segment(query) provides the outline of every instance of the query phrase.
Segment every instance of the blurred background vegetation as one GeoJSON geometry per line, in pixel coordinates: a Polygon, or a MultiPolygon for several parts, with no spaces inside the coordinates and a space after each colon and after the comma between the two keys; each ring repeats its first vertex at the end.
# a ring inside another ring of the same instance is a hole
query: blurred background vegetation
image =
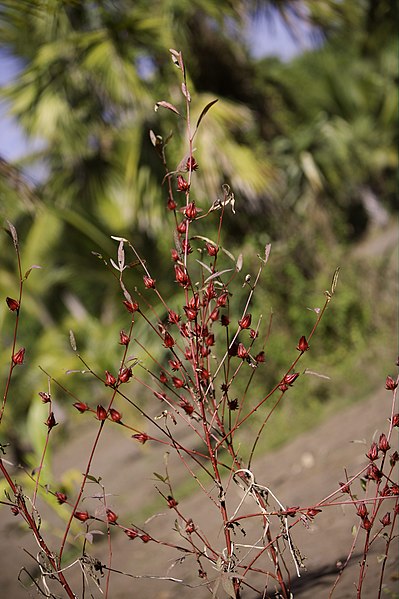
{"type": "MultiPolygon", "coordinates": [[[[268,438],[269,445],[292,433],[292,422],[297,430],[339,405],[369,394],[385,377],[395,358],[394,338],[396,312],[395,209],[397,154],[397,92],[396,2],[392,0],[321,0],[317,2],[288,0],[119,0],[12,0],[0,2],[0,39],[2,51],[18,59],[19,75],[1,90],[1,97],[29,137],[41,139],[40,148],[14,163],[0,159],[0,212],[2,224],[11,221],[19,232],[24,269],[38,263],[26,286],[19,343],[27,347],[26,362],[13,382],[6,421],[7,437],[20,440],[21,449],[39,448],[45,410],[36,395],[48,385],[39,365],[77,393],[81,401],[98,404],[103,391],[64,373],[80,366],[69,347],[68,330],[74,329],[80,351],[95,370],[118,369],[118,333],[127,324],[117,282],[92,251],[107,259],[117,253],[110,235],[127,236],[146,259],[164,294],[172,299],[176,291],[169,265],[172,236],[164,230],[167,191],[162,184],[164,172],[149,139],[149,129],[165,138],[173,131],[167,150],[169,169],[174,170],[187,152],[183,125],[168,110],[153,111],[156,100],[182,101],[179,74],[170,59],[168,48],[181,49],[188,69],[194,119],[211,99],[220,99],[207,115],[195,141],[195,156],[199,166],[192,195],[204,210],[221,194],[221,185],[228,182],[235,194],[237,214],[227,219],[223,244],[236,254],[244,252],[244,272],[256,272],[256,254],[271,241],[272,256],[254,300],[253,314],[274,315],[262,380],[255,381],[255,395],[279,378],[294,354],[298,338],[310,330],[315,316],[308,308],[320,306],[336,266],[342,266],[338,292],[313,344],[306,366],[331,378],[304,377],[281,412],[281,423],[268,438]],[[301,23],[311,28],[314,47],[286,63],[274,56],[254,59],[246,34],[250,20],[273,17],[278,11],[294,37],[301,23]],[[35,166],[45,173],[35,178],[35,166]]],[[[0,297],[16,296],[18,287],[15,258],[9,236],[0,234],[0,297]]],[[[8,368],[13,321],[4,302],[0,309],[2,381],[8,368]]],[[[57,391],[58,417],[69,413],[70,398],[57,391]]],[[[128,281],[133,287],[142,277],[133,270],[128,281]]],[[[197,232],[212,237],[212,225],[197,232]]],[[[135,335],[144,334],[138,321],[135,335]]]]}

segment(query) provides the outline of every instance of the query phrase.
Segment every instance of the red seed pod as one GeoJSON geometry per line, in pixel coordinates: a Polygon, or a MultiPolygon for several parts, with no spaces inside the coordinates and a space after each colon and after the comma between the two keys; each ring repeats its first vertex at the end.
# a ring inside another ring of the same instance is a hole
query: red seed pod
{"type": "Polygon", "coordinates": [[[371,522],[367,516],[365,516],[362,520],[361,526],[367,531],[371,530],[372,526],[372,524],[371,522]]]}
{"type": "Polygon", "coordinates": [[[237,349],[237,356],[242,359],[243,359],[247,358],[248,354],[248,352],[244,345],[241,343],[239,343],[237,349]]]}
{"type": "Polygon", "coordinates": [[[6,297],[6,302],[8,307],[12,312],[17,311],[18,313],[20,306],[20,304],[18,300],[8,297],[6,297]]]}
{"type": "Polygon", "coordinates": [[[138,537],[139,535],[139,534],[136,530],[132,529],[127,529],[125,530],[124,531],[126,535],[127,535],[130,540],[132,540],[138,537]]]}
{"type": "Polygon", "coordinates": [[[151,539],[152,541],[151,536],[146,533],[142,533],[144,534],[139,535],[140,540],[144,543],[146,543],[150,541],[151,539]]]}
{"type": "Polygon", "coordinates": [[[82,522],[83,522],[87,521],[90,517],[90,516],[87,511],[83,512],[84,511],[75,511],[73,515],[74,515],[75,518],[82,522]]]}
{"type": "Polygon", "coordinates": [[[247,313],[249,314],[244,315],[244,316],[242,319],[238,321],[238,323],[242,330],[243,329],[247,329],[250,327],[252,318],[251,314],[247,313]]]}
{"type": "Polygon", "coordinates": [[[215,307],[212,311],[209,317],[211,321],[215,322],[216,321],[218,320],[219,316],[219,308],[215,307]]]}
{"type": "Polygon", "coordinates": [[[369,451],[367,452],[366,456],[369,460],[373,461],[377,459],[378,457],[378,448],[376,443],[374,441],[371,446],[369,451]]]}
{"type": "Polygon", "coordinates": [[[184,306],[183,308],[186,314],[186,316],[189,321],[193,321],[196,319],[198,310],[194,309],[196,308],[191,308],[188,306],[184,306]]]}
{"type": "Polygon", "coordinates": [[[369,466],[366,473],[365,478],[377,482],[382,479],[382,474],[378,468],[377,468],[373,462],[369,465],[369,466]]]}
{"type": "Polygon", "coordinates": [[[398,385],[398,384],[391,376],[387,376],[386,380],[385,387],[387,390],[395,390],[398,385]]]}
{"type": "Polygon", "coordinates": [[[387,438],[385,434],[381,434],[379,440],[379,444],[378,446],[381,452],[386,453],[390,448],[387,438]]]}
{"type": "Polygon", "coordinates": [[[146,433],[140,433],[132,435],[132,438],[136,439],[138,442],[144,445],[150,438],[146,433]]]}
{"type": "Polygon", "coordinates": [[[105,372],[105,386],[113,387],[116,385],[117,381],[117,380],[107,369],[105,372]]]}
{"type": "Polygon", "coordinates": [[[363,519],[368,515],[368,511],[366,506],[364,502],[361,502],[356,505],[357,511],[357,515],[362,519],[363,519]]]}
{"type": "Polygon", "coordinates": [[[182,249],[183,253],[188,255],[189,254],[193,251],[189,241],[185,239],[182,239],[181,241],[182,249]]]}
{"type": "Polygon", "coordinates": [[[186,166],[186,170],[189,171],[195,171],[199,168],[198,164],[193,156],[191,156],[187,159],[186,166]]]}
{"type": "Polygon", "coordinates": [[[303,352],[307,351],[309,349],[309,345],[307,341],[305,336],[301,336],[298,343],[297,348],[298,351],[303,352]]]}
{"type": "Polygon", "coordinates": [[[210,378],[210,374],[208,370],[203,367],[204,368],[201,368],[199,373],[202,380],[206,381],[210,378]]]}
{"type": "Polygon", "coordinates": [[[181,366],[181,362],[179,360],[175,359],[172,359],[168,361],[168,362],[173,372],[174,370],[175,372],[179,370],[181,366]]]}
{"type": "Polygon", "coordinates": [[[188,402],[185,400],[183,400],[183,401],[179,403],[180,407],[184,410],[187,415],[191,416],[191,415],[194,411],[194,407],[188,402]]]}
{"type": "Polygon", "coordinates": [[[189,277],[185,271],[184,268],[179,265],[175,265],[175,274],[176,282],[184,288],[188,286],[190,281],[189,282],[189,277]]]}
{"type": "Polygon", "coordinates": [[[169,197],[167,201],[167,209],[171,211],[173,211],[176,209],[177,205],[175,201],[172,197],[169,197]]]}
{"type": "Polygon", "coordinates": [[[207,335],[205,341],[206,345],[210,347],[215,345],[215,335],[212,333],[207,335]]]}
{"type": "Polygon", "coordinates": [[[322,512],[322,510],[320,509],[314,508],[310,508],[308,511],[307,509],[306,516],[309,518],[313,519],[317,514],[322,512]]]}
{"type": "Polygon", "coordinates": [[[25,348],[21,348],[13,355],[12,360],[14,365],[22,365],[24,360],[25,352],[25,348]]]}
{"type": "Polygon", "coordinates": [[[129,311],[127,312],[133,313],[139,310],[139,304],[136,302],[130,302],[126,300],[124,300],[123,303],[126,308],[129,311]]]}
{"type": "Polygon", "coordinates": [[[159,379],[162,384],[166,384],[168,380],[168,378],[166,374],[162,371],[159,376],[159,379]]]}
{"type": "Polygon", "coordinates": [[[186,220],[182,220],[177,226],[177,229],[178,233],[183,234],[186,232],[187,226],[187,222],[186,220]]]}
{"type": "Polygon", "coordinates": [[[228,400],[228,407],[230,411],[234,411],[238,409],[239,405],[237,397],[236,399],[228,400]]]}
{"type": "Polygon", "coordinates": [[[390,494],[395,495],[393,496],[398,496],[399,494],[399,486],[396,484],[392,484],[390,488],[390,494]]]}
{"type": "Polygon", "coordinates": [[[147,275],[144,275],[143,277],[143,281],[146,288],[150,289],[150,288],[154,289],[155,287],[155,283],[156,283],[155,279],[154,279],[147,275]]]}
{"type": "Polygon", "coordinates": [[[118,378],[121,383],[127,383],[130,379],[132,376],[132,371],[131,367],[126,367],[121,370],[121,371],[118,378]]]}
{"type": "Polygon", "coordinates": [[[217,295],[213,281],[211,281],[208,285],[205,291],[205,296],[208,301],[208,302],[216,297],[217,295]]]}
{"type": "Polygon", "coordinates": [[[380,521],[384,527],[387,526],[389,526],[391,522],[390,512],[387,512],[380,520],[380,521]]]}
{"type": "Polygon", "coordinates": [[[299,373],[290,373],[286,375],[285,375],[282,382],[280,383],[279,388],[280,390],[285,391],[287,390],[289,386],[292,386],[295,381],[299,376],[299,373]]]}
{"type": "Polygon", "coordinates": [[[174,346],[175,342],[172,336],[166,330],[164,337],[164,344],[163,342],[164,347],[168,348],[172,348],[174,346]]]}
{"type": "Polygon", "coordinates": [[[184,209],[184,214],[189,221],[194,220],[196,217],[198,212],[194,202],[191,202],[187,204],[187,205],[184,209]]]}
{"type": "Polygon", "coordinates": [[[38,394],[40,397],[43,403],[48,403],[51,401],[51,397],[49,393],[45,392],[39,392],[38,394]]]}
{"type": "Polygon", "coordinates": [[[252,339],[256,339],[258,336],[258,332],[256,330],[252,329],[250,329],[250,338],[252,339]]]}
{"type": "Polygon", "coordinates": [[[209,347],[205,345],[201,345],[200,348],[200,353],[201,357],[205,358],[206,357],[210,354],[211,351],[209,347]]]}
{"type": "Polygon", "coordinates": [[[177,377],[172,377],[172,381],[175,388],[180,388],[184,387],[184,383],[185,384],[183,380],[177,377]]]}
{"type": "Polygon", "coordinates": [[[97,417],[98,420],[103,421],[107,419],[107,413],[106,409],[102,406],[101,405],[97,405],[96,413],[97,417]]]}
{"type": "Polygon", "coordinates": [[[81,413],[82,413],[89,410],[90,409],[88,405],[86,403],[80,402],[76,402],[72,405],[81,413]]]}
{"type": "Polygon", "coordinates": [[[287,507],[285,511],[285,515],[292,517],[295,517],[298,509],[299,509],[299,506],[294,506],[292,507],[287,507]]]}
{"type": "Polygon", "coordinates": [[[255,361],[258,363],[264,363],[265,361],[265,353],[264,351],[260,351],[255,357],[255,361]]]}
{"type": "Polygon", "coordinates": [[[47,427],[48,427],[49,431],[53,428],[58,424],[55,419],[54,413],[51,411],[47,419],[44,423],[47,427]]]}
{"type": "Polygon", "coordinates": [[[398,414],[394,414],[392,418],[392,426],[395,427],[399,427],[399,414],[397,413],[398,414]]]}
{"type": "Polygon", "coordinates": [[[122,416],[120,412],[113,408],[110,408],[109,411],[110,418],[115,422],[117,423],[121,422],[122,418],[122,416]]]}
{"type": "Polygon", "coordinates": [[[125,346],[129,345],[130,341],[130,338],[124,330],[121,330],[120,333],[120,344],[125,346]]]}
{"type": "Polygon", "coordinates": [[[191,534],[195,532],[195,526],[193,521],[191,518],[187,520],[187,524],[186,525],[185,530],[187,534],[191,534]]]}
{"type": "Polygon", "coordinates": [[[205,247],[207,252],[209,256],[213,257],[216,256],[219,250],[217,246],[211,243],[207,242],[206,241],[205,247]]]}
{"type": "Polygon", "coordinates": [[[227,292],[224,292],[217,298],[216,302],[218,307],[223,307],[226,305],[228,298],[228,294],[227,292]]]}
{"type": "Polygon", "coordinates": [[[18,516],[20,512],[19,508],[16,506],[12,506],[11,509],[11,511],[14,516],[18,516]]]}
{"type": "Polygon", "coordinates": [[[54,494],[57,500],[60,505],[63,504],[67,501],[67,496],[65,493],[61,492],[55,492],[55,494],[54,494]]]}
{"type": "Polygon", "coordinates": [[[177,177],[177,190],[180,191],[186,192],[188,191],[190,187],[188,183],[184,178],[183,176],[179,175],[177,177]]]}
{"type": "Polygon", "coordinates": [[[190,331],[186,323],[183,323],[180,327],[180,332],[183,337],[188,338],[191,336],[190,333],[190,331]]]}
{"type": "Polygon", "coordinates": [[[169,310],[168,315],[168,319],[171,324],[176,324],[180,321],[180,317],[177,313],[172,310],[169,310]]]}
{"type": "Polygon", "coordinates": [[[178,503],[173,497],[169,495],[167,498],[168,507],[171,509],[172,509],[178,505],[178,503]]]}
{"type": "Polygon", "coordinates": [[[395,465],[399,460],[399,455],[397,451],[395,451],[390,457],[390,463],[391,467],[394,467],[395,465]]]}
{"type": "Polygon", "coordinates": [[[193,357],[192,350],[189,346],[186,346],[184,351],[185,359],[188,360],[192,360],[193,357]]]}
{"type": "Polygon", "coordinates": [[[179,255],[176,249],[171,249],[171,256],[173,261],[176,262],[179,260],[179,255]]]}
{"type": "Polygon", "coordinates": [[[350,492],[350,485],[348,483],[340,482],[339,483],[341,492],[349,494],[350,492]]]}
{"type": "Polygon", "coordinates": [[[107,520],[110,524],[114,524],[117,522],[117,518],[118,518],[117,514],[110,509],[107,509],[106,512],[107,520]]]}

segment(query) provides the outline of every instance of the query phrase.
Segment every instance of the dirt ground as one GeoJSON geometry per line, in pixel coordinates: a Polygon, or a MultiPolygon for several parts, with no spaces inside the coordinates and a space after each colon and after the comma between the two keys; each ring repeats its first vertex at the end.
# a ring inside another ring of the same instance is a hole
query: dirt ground
{"type": "MultiPolygon", "coordinates": [[[[301,435],[280,449],[261,458],[252,466],[257,482],[270,488],[284,505],[312,505],[336,489],[338,481],[345,480],[344,467],[353,475],[366,463],[365,454],[373,440],[386,430],[391,394],[383,389],[366,401],[361,402],[335,415],[318,427],[301,435]]],[[[121,531],[115,531],[112,547],[114,568],[141,578],[112,574],[110,598],[200,599],[212,596],[197,576],[197,565],[188,559],[181,564],[174,562],[179,555],[173,550],[150,543],[145,544],[137,540],[129,541],[121,531]],[[156,580],[147,576],[173,577],[184,580],[185,586],[167,580],[156,580]]],[[[288,550],[284,556],[292,575],[294,597],[302,599],[328,598],[330,589],[337,574],[337,563],[344,561],[353,541],[352,526],[358,523],[353,507],[323,509],[308,530],[301,524],[294,529],[293,537],[306,561],[306,570],[296,579],[288,550]]],[[[162,455],[154,456],[148,445],[138,446],[128,438],[122,440],[115,426],[106,430],[92,467],[93,474],[101,473],[106,491],[110,494],[107,502],[119,515],[119,520],[128,523],[128,518],[155,499],[153,471],[162,472],[162,455]],[[117,489],[118,496],[111,495],[117,489]]],[[[37,550],[25,533],[15,534],[15,518],[4,508],[0,513],[0,531],[2,542],[0,577],[0,597],[16,599],[39,596],[23,572],[22,579],[29,590],[24,589],[17,579],[22,565],[34,572],[34,562],[24,549],[36,556],[37,550]]],[[[180,503],[183,512],[191,516],[201,528],[214,531],[215,540],[221,542],[219,523],[212,523],[213,513],[202,493],[194,493],[180,503]]],[[[83,467],[85,454],[92,441],[92,433],[82,434],[82,428],[55,460],[55,467],[59,473],[70,467],[70,458],[79,472],[83,467]]],[[[333,595],[335,599],[355,598],[361,548],[365,533],[361,529],[358,547],[333,595]]],[[[383,551],[383,542],[379,539],[369,558],[362,599],[376,599],[380,568],[379,557],[383,551]]],[[[172,511],[161,509],[157,517],[141,526],[159,538],[179,540],[171,531],[175,517],[172,511]]],[[[386,566],[383,597],[398,597],[398,554],[396,541],[386,566]]],[[[103,597],[94,583],[90,584],[91,593],[81,593],[81,571],[77,565],[65,573],[80,597],[103,597]]],[[[88,552],[105,563],[108,557],[107,543],[103,538],[89,547],[88,552]]],[[[181,468],[172,460],[170,464],[171,478],[178,489],[181,468]]],[[[253,590],[245,588],[242,599],[254,599],[259,595],[253,590]]],[[[383,514],[392,507],[392,500],[388,499],[383,514]]],[[[217,597],[227,597],[221,586],[217,597]]],[[[269,584],[268,596],[273,597],[273,585],[269,584]]],[[[256,589],[259,583],[254,576],[251,581],[256,589]]],[[[237,532],[236,543],[242,543],[242,537],[237,532]]],[[[243,492],[237,489],[237,503],[243,492]]],[[[100,582],[102,590],[106,582],[104,577],[100,582]]]]}

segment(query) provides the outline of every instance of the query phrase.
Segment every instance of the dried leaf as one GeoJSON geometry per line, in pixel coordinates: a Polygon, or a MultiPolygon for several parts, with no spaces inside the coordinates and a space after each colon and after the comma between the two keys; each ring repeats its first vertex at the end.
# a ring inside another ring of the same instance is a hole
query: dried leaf
{"type": "Polygon", "coordinates": [[[331,296],[334,295],[336,288],[338,280],[340,268],[338,267],[335,271],[332,279],[331,288],[331,296]]]}
{"type": "Polygon", "coordinates": [[[218,102],[218,99],[215,99],[207,104],[202,111],[197,121],[196,126],[196,132],[202,120],[207,113],[213,105],[217,102],[218,102]]]}
{"type": "Polygon", "coordinates": [[[18,237],[16,229],[14,225],[9,221],[7,221],[7,223],[9,227],[9,231],[13,240],[13,243],[16,250],[18,250],[18,237]]]}
{"type": "Polygon", "coordinates": [[[204,285],[205,285],[212,280],[217,277],[220,277],[221,275],[232,271],[232,269],[224,269],[226,270],[219,271],[215,273],[214,273],[204,281],[204,285]]]}
{"type": "Polygon", "coordinates": [[[30,274],[33,269],[41,269],[42,267],[38,265],[32,265],[25,273],[24,277],[24,281],[25,279],[26,281],[30,274]]]}
{"type": "Polygon", "coordinates": [[[169,49],[170,54],[171,52],[172,58],[172,59],[175,65],[182,70],[183,70],[183,64],[181,52],[177,52],[177,51],[173,49],[169,49]]]}
{"type": "Polygon", "coordinates": [[[190,101],[191,103],[191,98],[190,93],[185,83],[183,82],[181,87],[183,95],[185,96],[189,103],[190,101]]]}
{"type": "Polygon", "coordinates": [[[76,352],[77,351],[77,347],[75,338],[74,334],[72,330],[69,331],[69,336],[70,344],[73,350],[74,351],[76,352]]]}
{"type": "Polygon", "coordinates": [[[153,130],[150,130],[149,133],[150,140],[153,146],[156,147],[157,145],[157,138],[153,130]]]}
{"type": "Polygon", "coordinates": [[[176,114],[180,116],[180,114],[177,108],[172,104],[168,102],[164,101],[160,101],[156,103],[155,107],[155,111],[157,111],[160,106],[170,110],[176,114]]]}
{"type": "Polygon", "coordinates": [[[243,263],[243,255],[242,253],[238,256],[236,264],[236,271],[239,272],[241,271],[243,263]]]}
{"type": "Polygon", "coordinates": [[[119,269],[122,273],[123,269],[124,271],[125,261],[124,242],[121,240],[118,247],[118,261],[119,269]]]}
{"type": "Polygon", "coordinates": [[[223,573],[221,576],[221,580],[223,588],[228,595],[234,599],[236,598],[236,595],[234,587],[231,576],[227,573],[223,573]]]}

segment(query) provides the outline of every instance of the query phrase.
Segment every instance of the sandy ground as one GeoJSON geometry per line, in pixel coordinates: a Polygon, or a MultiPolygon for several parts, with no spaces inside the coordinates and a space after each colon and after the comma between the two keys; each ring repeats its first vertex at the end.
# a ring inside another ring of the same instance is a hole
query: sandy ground
{"type": "MultiPolygon", "coordinates": [[[[366,463],[365,454],[373,439],[386,429],[391,394],[383,389],[366,401],[354,405],[334,416],[317,428],[303,434],[282,448],[256,461],[253,470],[258,483],[268,486],[284,505],[313,505],[335,489],[338,482],[345,478],[344,467],[353,475],[366,463]]],[[[114,568],[138,576],[165,576],[183,579],[188,586],[147,578],[132,578],[112,573],[110,599],[154,597],[158,599],[189,598],[201,599],[212,596],[197,576],[197,565],[188,559],[181,564],[175,563],[177,552],[151,543],[145,544],[138,540],[129,541],[121,531],[115,530],[112,546],[114,568]]],[[[344,561],[352,543],[352,526],[358,523],[353,507],[324,508],[307,530],[301,523],[295,527],[293,537],[306,561],[306,572],[296,579],[288,550],[284,555],[292,575],[294,597],[304,599],[329,597],[330,588],[337,574],[337,562],[344,561]]],[[[122,440],[115,426],[107,429],[93,464],[92,473],[101,472],[109,504],[119,515],[119,520],[129,525],[128,517],[153,500],[155,496],[152,471],[162,472],[162,455],[151,452],[149,445],[139,446],[127,438],[122,440]],[[118,496],[111,495],[117,489],[118,496]]],[[[25,599],[29,594],[16,579],[22,564],[34,572],[33,561],[24,551],[23,546],[36,556],[36,549],[25,533],[15,534],[15,518],[4,508],[0,513],[0,531],[2,542],[0,580],[1,598],[25,599]]],[[[202,493],[195,493],[181,501],[179,507],[203,529],[212,532],[216,543],[222,544],[218,520],[212,520],[217,511],[210,508],[202,493]]],[[[55,465],[59,472],[70,467],[70,458],[78,470],[84,466],[83,458],[92,441],[92,432],[83,434],[81,429],[69,443],[69,449],[56,456],[55,465]]],[[[355,598],[361,548],[365,533],[361,529],[358,547],[333,596],[337,599],[355,598]]],[[[376,599],[380,569],[379,557],[383,551],[383,541],[379,538],[369,558],[362,599],[376,599]]],[[[179,540],[171,531],[176,516],[168,508],[142,527],[159,538],[179,540]]],[[[399,597],[394,592],[398,585],[398,561],[397,542],[387,562],[383,597],[399,597]]],[[[79,597],[103,597],[94,584],[90,584],[91,593],[81,591],[81,571],[76,565],[67,574],[79,597]]],[[[105,564],[108,554],[107,543],[103,537],[87,550],[105,564]]],[[[172,459],[170,466],[173,482],[178,487],[181,468],[172,459]]],[[[243,599],[256,599],[257,593],[250,589],[243,589],[243,599]]],[[[243,493],[238,489],[233,501],[239,502],[243,493]]],[[[248,542],[237,532],[236,543],[248,542]]],[[[251,576],[251,582],[259,589],[259,580],[251,576]]],[[[221,587],[217,596],[228,597],[221,587]]],[[[387,500],[385,512],[392,506],[392,500],[387,500]]],[[[39,596],[31,585],[30,596],[39,596]]],[[[106,581],[103,577],[100,584],[103,590],[106,581]]],[[[271,584],[267,592],[274,597],[271,584]]],[[[253,532],[249,526],[247,533],[249,538],[253,532]]],[[[22,578],[27,583],[27,576],[23,573],[22,578]]]]}

